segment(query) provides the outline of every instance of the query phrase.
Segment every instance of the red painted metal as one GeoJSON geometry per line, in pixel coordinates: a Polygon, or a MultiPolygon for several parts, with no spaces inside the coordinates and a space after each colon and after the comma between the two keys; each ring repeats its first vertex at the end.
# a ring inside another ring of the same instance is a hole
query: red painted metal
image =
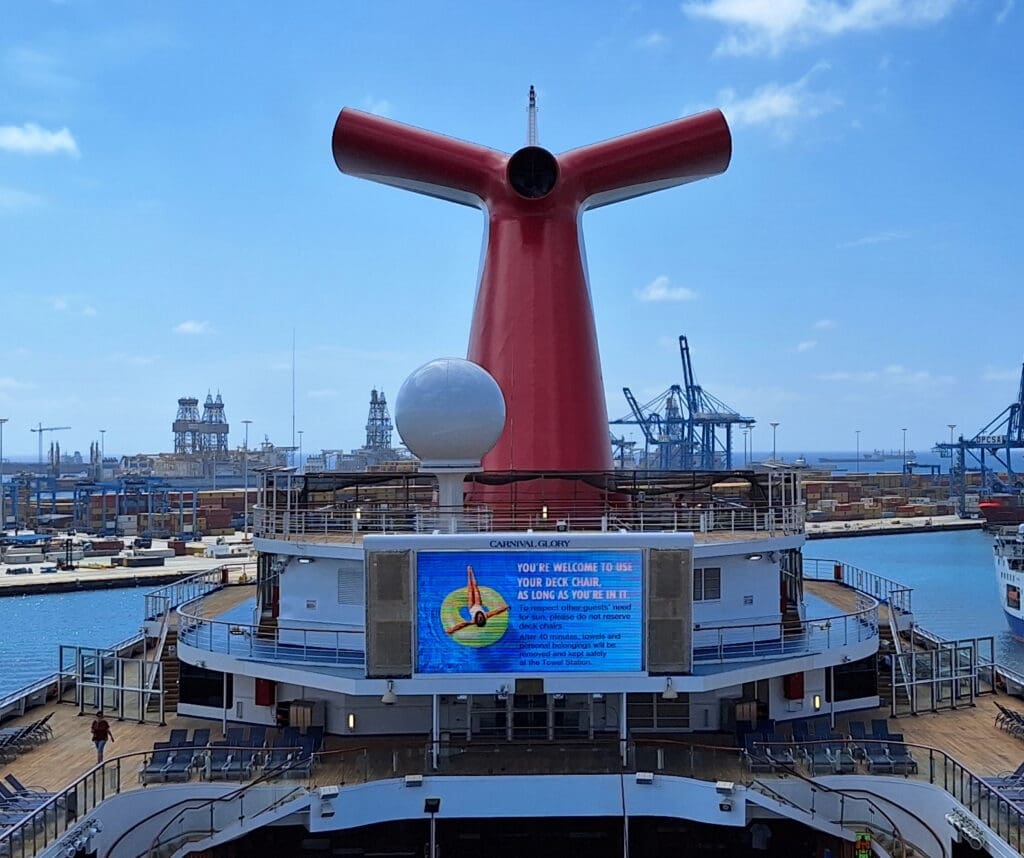
{"type": "MultiPolygon", "coordinates": [[[[486,470],[585,471],[610,470],[612,461],[599,354],[581,238],[580,217],[585,210],[723,173],[731,157],[731,137],[723,115],[715,110],[563,153],[555,158],[557,177],[548,193],[532,198],[519,194],[508,179],[511,155],[347,108],[340,113],[333,134],[334,159],[342,172],[479,208],[486,212],[488,232],[467,357],[487,369],[499,383],[507,404],[507,423],[502,437],[483,462],[486,470]]],[[[540,160],[553,157],[540,150],[540,160]]]]}

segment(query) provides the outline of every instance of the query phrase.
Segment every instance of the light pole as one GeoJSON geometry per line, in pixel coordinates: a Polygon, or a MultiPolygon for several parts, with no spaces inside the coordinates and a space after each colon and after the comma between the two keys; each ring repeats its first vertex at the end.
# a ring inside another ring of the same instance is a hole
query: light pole
{"type": "Polygon", "coordinates": [[[101,457],[99,477],[101,481],[104,479],[105,445],[105,434],[107,430],[101,428],[99,431],[101,435],[101,457]]]}
{"type": "Polygon", "coordinates": [[[901,484],[906,485],[907,481],[906,456],[906,439],[907,427],[902,428],[903,438],[902,456],[903,474],[901,481],[901,484]]]}
{"type": "Polygon", "coordinates": [[[773,435],[772,460],[773,464],[777,461],[776,444],[776,433],[777,427],[781,424],[778,422],[770,422],[769,425],[771,426],[773,435]]]}
{"type": "Polygon", "coordinates": [[[745,427],[743,431],[744,441],[744,466],[748,465],[749,461],[748,451],[749,449],[748,445],[749,441],[749,429],[745,427]]]}
{"type": "Polygon", "coordinates": [[[249,419],[245,419],[242,421],[245,426],[245,435],[243,455],[244,479],[244,509],[243,534],[247,536],[249,525],[249,494],[248,471],[248,438],[249,426],[253,421],[249,419]]]}
{"type": "Polygon", "coordinates": [[[859,468],[860,458],[860,436],[861,430],[855,430],[856,440],[856,470],[859,474],[860,466],[859,468]]]}
{"type": "Polygon", "coordinates": [[[954,430],[958,424],[947,424],[950,431],[950,444],[954,444],[954,430]]]}
{"type": "Polygon", "coordinates": [[[429,858],[437,858],[436,828],[435,817],[440,810],[441,802],[441,798],[431,797],[424,800],[424,812],[430,815],[429,852],[429,858]]]}
{"type": "Polygon", "coordinates": [[[3,484],[3,477],[4,473],[3,462],[3,427],[5,423],[9,421],[9,418],[0,418],[0,534],[6,533],[5,490],[3,484]]]}
{"type": "Polygon", "coordinates": [[[299,441],[298,448],[298,461],[297,463],[299,472],[304,473],[302,454],[303,436],[304,430],[299,430],[297,432],[299,441]]]}

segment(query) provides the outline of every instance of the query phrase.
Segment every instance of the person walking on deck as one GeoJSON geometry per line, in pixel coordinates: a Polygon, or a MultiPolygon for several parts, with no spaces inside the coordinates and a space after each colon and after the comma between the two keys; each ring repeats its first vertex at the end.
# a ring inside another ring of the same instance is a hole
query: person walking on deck
{"type": "Polygon", "coordinates": [[[103,710],[97,712],[91,726],[91,731],[92,739],[97,751],[97,763],[103,762],[104,748],[108,740],[114,743],[114,738],[109,723],[105,720],[103,710]]]}

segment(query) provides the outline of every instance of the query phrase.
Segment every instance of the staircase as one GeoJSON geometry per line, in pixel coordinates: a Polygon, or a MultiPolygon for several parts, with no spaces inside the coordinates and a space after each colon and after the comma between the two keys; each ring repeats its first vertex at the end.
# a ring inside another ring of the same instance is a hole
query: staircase
{"type": "MultiPolygon", "coordinates": [[[[162,683],[164,695],[164,713],[175,713],[179,698],[179,683],[180,667],[177,652],[177,633],[176,628],[168,628],[159,657],[162,668],[162,683]]],[[[160,708],[159,697],[155,694],[150,696],[147,707],[147,712],[158,712],[160,708]]]]}
{"type": "Polygon", "coordinates": [[[269,610],[261,614],[258,625],[256,635],[257,640],[271,642],[276,641],[278,625],[277,617],[273,616],[269,610]]]}

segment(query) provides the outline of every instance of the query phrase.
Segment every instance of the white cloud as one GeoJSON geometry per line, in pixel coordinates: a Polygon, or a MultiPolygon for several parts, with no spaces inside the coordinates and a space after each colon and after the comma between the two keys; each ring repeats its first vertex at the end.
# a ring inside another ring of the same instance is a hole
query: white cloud
{"type": "Polygon", "coordinates": [[[1016,0],[1005,0],[1004,5],[996,16],[995,21],[998,25],[1002,25],[1014,9],[1016,0]]]}
{"type": "Polygon", "coordinates": [[[892,388],[912,387],[917,391],[945,387],[956,382],[952,376],[935,374],[927,370],[914,370],[899,364],[892,364],[879,369],[874,369],[851,371],[834,371],[815,375],[818,380],[831,382],[876,383],[892,388]]]}
{"type": "Polygon", "coordinates": [[[321,388],[307,391],[307,396],[312,399],[328,399],[337,397],[339,393],[336,389],[330,388],[321,388]]]}
{"type": "Polygon", "coordinates": [[[658,50],[668,45],[669,41],[667,37],[662,33],[657,31],[652,31],[641,37],[635,41],[636,46],[648,50],[658,50]]]}
{"type": "Polygon", "coordinates": [[[825,64],[818,64],[805,75],[792,83],[784,84],[772,82],[759,87],[750,96],[740,97],[732,88],[719,91],[718,99],[724,114],[734,126],[767,126],[784,139],[790,137],[796,124],[819,116],[833,110],[842,104],[841,100],[830,92],[813,92],[809,86],[810,80],[817,72],[828,70],[829,66],[825,64]]]}
{"type": "Polygon", "coordinates": [[[375,98],[372,96],[367,96],[363,102],[366,111],[380,116],[387,117],[391,115],[393,108],[392,104],[388,100],[375,98]]]}
{"type": "Polygon", "coordinates": [[[63,312],[67,310],[69,305],[66,299],[60,296],[56,296],[48,299],[52,309],[58,312],[63,312]]]}
{"type": "Polygon", "coordinates": [[[831,319],[824,318],[816,321],[813,326],[815,330],[826,330],[836,328],[836,322],[831,319]]]}
{"type": "Polygon", "coordinates": [[[57,131],[49,131],[33,123],[28,123],[21,126],[0,126],[0,150],[31,155],[65,153],[77,158],[79,153],[76,141],[66,126],[57,131]]]}
{"type": "Polygon", "coordinates": [[[172,328],[175,333],[187,335],[199,335],[213,333],[213,329],[208,321],[186,320],[172,328]]]}
{"type": "Polygon", "coordinates": [[[796,352],[805,352],[809,351],[813,349],[817,346],[817,341],[812,339],[810,340],[801,341],[796,347],[796,352]]]}
{"type": "Polygon", "coordinates": [[[9,376],[4,376],[0,378],[0,391],[15,391],[28,389],[34,386],[9,376]]]}
{"type": "Polygon", "coordinates": [[[982,379],[986,381],[1002,382],[1019,380],[1021,376],[1021,372],[1020,368],[1008,369],[998,369],[993,367],[989,367],[982,373],[982,379]]]}
{"type": "Polygon", "coordinates": [[[872,234],[853,240],[838,244],[837,248],[842,249],[846,249],[872,245],[907,239],[909,237],[909,233],[901,231],[885,231],[878,233],[872,234]]]}
{"type": "Polygon", "coordinates": [[[678,286],[672,286],[668,276],[660,275],[644,287],[635,293],[639,300],[643,302],[687,301],[696,299],[698,294],[689,288],[678,286]]]}
{"type": "Polygon", "coordinates": [[[683,12],[690,17],[713,21],[724,26],[728,33],[716,48],[716,53],[729,55],[778,54],[789,47],[804,45],[850,33],[874,31],[894,27],[924,26],[938,22],[950,15],[961,0],[689,0],[682,5],[683,12]]]}
{"type": "Polygon", "coordinates": [[[0,214],[16,213],[41,206],[45,200],[41,196],[20,190],[0,186],[0,214]]]}

